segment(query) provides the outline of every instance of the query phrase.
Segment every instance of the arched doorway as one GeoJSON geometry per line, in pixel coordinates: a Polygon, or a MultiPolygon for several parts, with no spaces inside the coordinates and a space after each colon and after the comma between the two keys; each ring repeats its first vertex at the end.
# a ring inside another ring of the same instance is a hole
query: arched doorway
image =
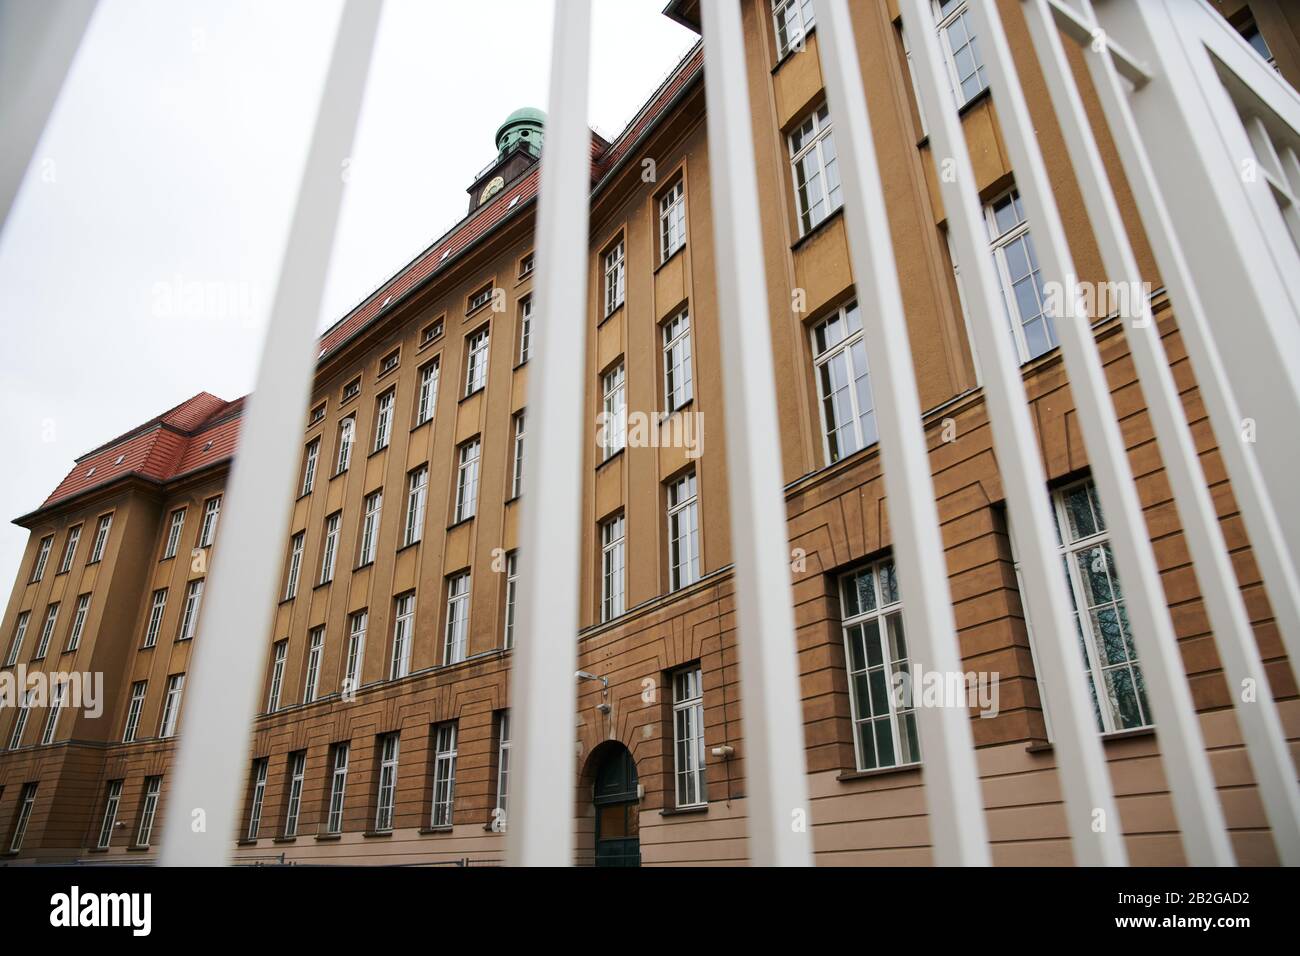
{"type": "Polygon", "coordinates": [[[596,769],[593,790],[593,802],[595,810],[595,866],[640,866],[639,833],[639,804],[638,781],[635,763],[628,749],[620,744],[613,744],[605,747],[596,769]]]}

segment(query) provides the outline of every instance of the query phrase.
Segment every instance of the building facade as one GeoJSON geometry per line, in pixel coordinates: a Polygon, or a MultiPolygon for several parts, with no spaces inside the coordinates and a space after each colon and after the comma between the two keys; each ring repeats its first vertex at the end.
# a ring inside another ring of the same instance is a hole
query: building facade
{"type": "MultiPolygon", "coordinates": [[[[529,358],[539,336],[572,334],[571,319],[533,311],[533,221],[545,118],[521,109],[498,130],[497,156],[469,187],[469,214],[322,336],[289,534],[263,683],[235,859],[389,864],[502,861],[510,806],[510,669],[514,615],[520,509],[544,505],[545,490],[527,486],[529,358]]],[[[580,665],[574,819],[580,863],[728,864],[745,862],[745,759],[733,598],[721,368],[735,356],[719,329],[701,49],[694,48],[613,143],[593,134],[586,403],[580,634],[544,634],[546,640],[578,640],[580,665]]],[[[903,630],[876,436],[871,373],[849,262],[831,114],[826,105],[811,2],[752,0],[743,3],[769,307],[748,332],[773,338],[814,847],[820,864],[924,864],[930,861],[923,760],[910,707],[888,691],[891,673],[923,674],[903,630]]],[[[203,640],[202,589],[220,542],[221,500],[243,407],[203,393],[83,456],[41,507],[17,519],[31,537],[0,628],[0,663],[18,692],[0,711],[0,852],[6,862],[153,859],[193,641],[203,640]]],[[[970,706],[994,862],[1034,866],[1072,862],[1040,678],[962,294],[896,2],[872,0],[851,5],[924,416],[963,662],[987,693],[970,706]]],[[[1061,549],[1130,858],[1136,864],[1180,864],[1183,853],[1123,602],[1024,212],[964,0],[934,0],[936,20],[984,203],[989,235],[1059,524],[1061,549]]],[[[1243,864],[1277,861],[1118,315],[1098,308],[1093,322],[1236,852],[1243,864]]],[[[1133,241],[1290,739],[1300,738],[1295,686],[1149,245],[1135,224],[1133,241]]],[[[1083,280],[1107,279],[1017,0],[997,0],[1083,280]]],[[[1300,79],[1300,26],[1284,3],[1216,3],[1223,16],[1293,87],[1300,79]]],[[[666,14],[698,30],[697,5],[670,2],[666,14]]],[[[1127,222],[1140,222],[1121,187],[1127,222]]]]}

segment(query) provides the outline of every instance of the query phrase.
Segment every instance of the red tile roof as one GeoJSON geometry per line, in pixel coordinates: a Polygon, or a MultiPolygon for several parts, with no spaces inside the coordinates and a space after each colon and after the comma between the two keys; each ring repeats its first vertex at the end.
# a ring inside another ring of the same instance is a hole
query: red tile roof
{"type": "MultiPolygon", "coordinates": [[[[174,480],[232,457],[235,449],[244,398],[229,402],[202,391],[186,401],[77,459],[74,467],[37,511],[133,474],[161,483],[174,480]]],[[[457,256],[495,226],[523,211],[537,195],[539,168],[535,166],[483,206],[458,223],[320,337],[319,362],[334,354],[389,306],[434,274],[454,262],[457,256]]],[[[593,186],[620,164],[681,91],[703,70],[702,46],[697,42],[612,144],[593,132],[591,152],[591,171],[593,186]]]]}

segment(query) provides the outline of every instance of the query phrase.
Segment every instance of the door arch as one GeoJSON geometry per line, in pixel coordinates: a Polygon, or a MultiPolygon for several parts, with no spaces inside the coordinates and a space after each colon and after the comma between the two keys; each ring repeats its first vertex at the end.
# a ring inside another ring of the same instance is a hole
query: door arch
{"type": "Polygon", "coordinates": [[[639,832],[639,788],[635,762],[629,750],[620,743],[610,742],[601,750],[594,774],[593,799],[595,814],[595,866],[631,867],[640,865],[639,832]]]}

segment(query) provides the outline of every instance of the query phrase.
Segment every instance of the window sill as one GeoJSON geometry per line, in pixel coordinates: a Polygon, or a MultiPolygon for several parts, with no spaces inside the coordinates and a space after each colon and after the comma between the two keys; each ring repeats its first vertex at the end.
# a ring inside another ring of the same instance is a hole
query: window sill
{"type": "Polygon", "coordinates": [[[656,424],[662,425],[675,415],[693,407],[694,400],[693,396],[686,400],[679,405],[670,410],[665,410],[659,414],[656,424]]]}
{"type": "Polygon", "coordinates": [[[252,846],[256,846],[259,842],[257,838],[251,839],[244,838],[236,841],[236,847],[252,846]]]}
{"type": "Polygon", "coordinates": [[[272,838],[272,844],[288,844],[296,842],[297,838],[296,836],[292,836],[286,837],[283,836],[279,837],[272,838]]]}
{"type": "Polygon", "coordinates": [[[512,371],[516,372],[525,367],[529,363],[529,358],[525,358],[518,362],[512,367],[512,371]]]}
{"type": "Polygon", "coordinates": [[[150,850],[149,845],[130,845],[125,848],[128,852],[146,852],[150,850]]]}
{"type": "Polygon", "coordinates": [[[923,768],[921,763],[912,763],[903,765],[865,770],[842,771],[836,778],[841,782],[849,782],[862,779],[914,772],[918,772],[923,768]]]}
{"type": "Polygon", "coordinates": [[[433,417],[430,417],[413,425],[410,430],[412,434],[425,427],[430,425],[433,421],[433,417]]]}
{"type": "Polygon", "coordinates": [[[614,308],[605,313],[603,317],[598,321],[597,326],[598,329],[624,309],[625,305],[625,300],[618,303],[614,308]]]}
{"type": "Polygon", "coordinates": [[[295,601],[297,596],[297,591],[294,594],[279,601],[277,606],[282,607],[295,601]]]}
{"type": "Polygon", "coordinates": [[[660,815],[667,817],[707,814],[710,805],[706,804],[688,806],[686,807],[675,807],[660,809],[660,815]]]}
{"type": "Polygon", "coordinates": [[[329,477],[328,481],[332,482],[336,479],[342,477],[348,473],[348,469],[343,469],[345,470],[335,472],[334,474],[329,477]]]}
{"type": "Polygon", "coordinates": [[[608,464],[622,457],[626,450],[626,444],[610,454],[596,465],[594,470],[598,472],[608,464]]]}
{"type": "Polygon", "coordinates": [[[392,829],[375,831],[377,830],[366,831],[362,833],[363,838],[390,838],[394,835],[392,829]]]}
{"type": "Polygon", "coordinates": [[[384,446],[374,449],[367,455],[367,459],[373,458],[378,455],[388,450],[389,446],[390,445],[386,444],[384,446]]]}
{"type": "Polygon", "coordinates": [[[92,854],[105,854],[110,851],[110,847],[92,847],[85,852],[92,854]]]}
{"type": "Polygon", "coordinates": [[[988,86],[973,96],[958,108],[957,113],[959,118],[978,104],[991,97],[991,89],[988,86]]]}
{"type": "Polygon", "coordinates": [[[379,372],[376,377],[377,382],[396,372],[400,369],[400,363],[380,372],[379,372]]]}
{"type": "Polygon", "coordinates": [[[795,252],[822,232],[833,222],[842,217],[844,207],[841,205],[827,215],[820,221],[796,240],[791,246],[791,251],[795,252]]]}
{"type": "Polygon", "coordinates": [[[370,567],[374,564],[374,558],[363,562],[354,567],[354,573],[370,567]]]}
{"type": "Polygon", "coordinates": [[[458,401],[458,405],[464,403],[475,396],[485,391],[487,385],[483,385],[463,395],[458,401]]]}
{"type": "Polygon", "coordinates": [[[417,539],[398,548],[395,553],[398,554],[413,548],[417,548],[421,543],[421,539],[417,539]]]}
{"type": "Polygon", "coordinates": [[[333,583],[333,578],[328,579],[330,580],[323,581],[316,584],[312,588],[313,592],[314,592],[333,583]]]}
{"type": "Polygon", "coordinates": [[[342,833],[326,833],[324,834],[317,834],[314,839],[321,842],[337,841],[341,840],[342,833]]]}
{"type": "MultiPolygon", "coordinates": [[[[1153,725],[1108,733],[1100,733],[1099,736],[1103,744],[1123,740],[1156,736],[1156,729],[1153,725]]],[[[1034,743],[1026,746],[1026,752],[1033,753],[1050,752],[1054,751],[1054,743],[1049,740],[1034,743]]]]}
{"type": "Polygon", "coordinates": [[[432,827],[423,827],[418,830],[419,835],[429,835],[434,834],[449,833],[453,831],[453,826],[449,825],[432,827]]]}
{"type": "Polygon", "coordinates": [[[464,315],[464,321],[468,321],[490,307],[492,305],[494,296],[490,293],[487,300],[472,308],[466,311],[464,315]]]}
{"type": "Polygon", "coordinates": [[[654,269],[654,274],[656,275],[679,255],[683,254],[686,248],[686,243],[684,243],[667,257],[662,260],[654,269]]]}
{"type": "Polygon", "coordinates": [[[806,30],[802,38],[804,42],[802,48],[790,48],[782,55],[778,56],[777,60],[770,72],[774,76],[780,71],[781,67],[799,53],[805,51],[807,38],[816,33],[816,23],[806,30]]]}
{"type": "Polygon", "coordinates": [[[476,517],[475,515],[471,515],[447,526],[446,531],[449,532],[464,525],[468,524],[474,521],[476,517]]]}

